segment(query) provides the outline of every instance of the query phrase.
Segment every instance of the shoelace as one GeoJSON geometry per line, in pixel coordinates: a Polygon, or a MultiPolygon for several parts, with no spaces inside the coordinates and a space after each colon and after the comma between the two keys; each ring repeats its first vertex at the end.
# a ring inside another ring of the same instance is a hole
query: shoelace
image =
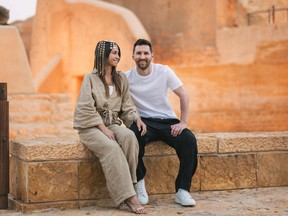
{"type": "Polygon", "coordinates": [[[137,184],[137,192],[138,190],[139,194],[143,194],[143,186],[142,188],[143,184],[137,184]]]}
{"type": "Polygon", "coordinates": [[[185,199],[189,198],[192,199],[192,196],[190,195],[191,194],[185,191],[181,191],[181,193],[185,198],[185,199]]]}

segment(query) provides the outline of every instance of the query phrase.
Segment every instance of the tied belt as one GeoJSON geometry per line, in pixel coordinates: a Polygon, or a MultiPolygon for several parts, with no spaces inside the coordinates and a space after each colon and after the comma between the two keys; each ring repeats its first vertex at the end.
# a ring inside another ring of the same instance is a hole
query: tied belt
{"type": "Polygon", "coordinates": [[[116,119],[117,115],[115,111],[113,114],[113,111],[109,109],[105,109],[107,110],[103,110],[103,111],[99,113],[103,116],[104,116],[104,121],[109,123],[110,126],[112,124],[112,120],[115,119],[116,119]]]}

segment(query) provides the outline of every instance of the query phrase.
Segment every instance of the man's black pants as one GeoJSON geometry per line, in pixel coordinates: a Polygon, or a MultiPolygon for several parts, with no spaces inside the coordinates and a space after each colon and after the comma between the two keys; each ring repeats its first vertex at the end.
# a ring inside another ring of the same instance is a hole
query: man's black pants
{"type": "Polygon", "coordinates": [[[174,148],[179,159],[180,163],[178,174],[175,183],[176,193],[179,188],[189,191],[191,186],[192,178],[196,170],[198,162],[197,156],[198,152],[196,139],[193,133],[187,128],[183,130],[181,134],[174,138],[171,134],[171,125],[179,123],[179,119],[165,119],[145,118],[141,117],[142,121],[146,124],[147,128],[147,133],[143,136],[141,136],[141,132],[137,127],[136,123],[133,123],[129,129],[133,130],[138,140],[139,146],[139,153],[137,171],[137,179],[138,181],[144,178],[146,173],[146,169],[143,161],[143,157],[145,153],[145,147],[149,142],[161,140],[167,144],[171,147],[174,148]]]}

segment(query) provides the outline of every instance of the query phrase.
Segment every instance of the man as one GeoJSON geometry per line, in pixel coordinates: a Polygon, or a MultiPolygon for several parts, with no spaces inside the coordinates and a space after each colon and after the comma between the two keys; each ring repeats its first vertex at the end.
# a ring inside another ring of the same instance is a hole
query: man
{"type": "Polygon", "coordinates": [[[136,66],[126,73],[129,82],[131,95],[136,105],[138,114],[140,115],[142,120],[147,125],[147,133],[143,136],[135,123],[131,125],[130,129],[134,131],[138,140],[139,146],[139,158],[137,170],[137,184],[135,188],[140,203],[144,205],[148,203],[148,195],[146,191],[144,178],[146,173],[146,169],[143,160],[146,144],[153,141],[162,140],[171,147],[175,149],[180,162],[179,171],[175,183],[176,195],[175,202],[183,206],[193,206],[197,204],[189,192],[191,185],[192,178],[197,168],[197,144],[195,136],[190,130],[186,128],[188,119],[189,105],[189,99],[181,81],[172,70],[170,67],[164,65],[152,63],[153,57],[153,51],[151,43],[144,39],[139,39],[134,44],[132,57],[135,62],[136,66]],[[169,87],[179,97],[180,101],[181,116],[179,120],[174,112],[168,99],[168,91],[169,87]]]}

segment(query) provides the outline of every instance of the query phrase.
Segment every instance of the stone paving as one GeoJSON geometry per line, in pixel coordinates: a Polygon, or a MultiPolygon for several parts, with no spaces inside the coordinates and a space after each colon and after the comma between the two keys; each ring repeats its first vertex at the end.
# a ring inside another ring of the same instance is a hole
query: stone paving
{"type": "MultiPolygon", "coordinates": [[[[217,191],[193,192],[192,194],[198,204],[194,207],[183,207],[173,202],[174,195],[156,196],[150,197],[150,203],[145,207],[148,211],[147,215],[168,216],[172,215],[191,216],[219,215],[230,216],[234,215],[269,216],[279,215],[282,216],[288,216],[288,186],[284,187],[275,187],[251,189],[247,189],[226,191],[217,191]]],[[[37,216],[99,216],[117,216],[134,215],[127,209],[119,210],[113,207],[111,200],[101,200],[97,206],[87,207],[79,209],[64,209],[60,210],[56,209],[52,209],[24,214],[25,213],[18,212],[11,210],[0,210],[0,216],[18,216],[22,215],[37,216]]]]}

